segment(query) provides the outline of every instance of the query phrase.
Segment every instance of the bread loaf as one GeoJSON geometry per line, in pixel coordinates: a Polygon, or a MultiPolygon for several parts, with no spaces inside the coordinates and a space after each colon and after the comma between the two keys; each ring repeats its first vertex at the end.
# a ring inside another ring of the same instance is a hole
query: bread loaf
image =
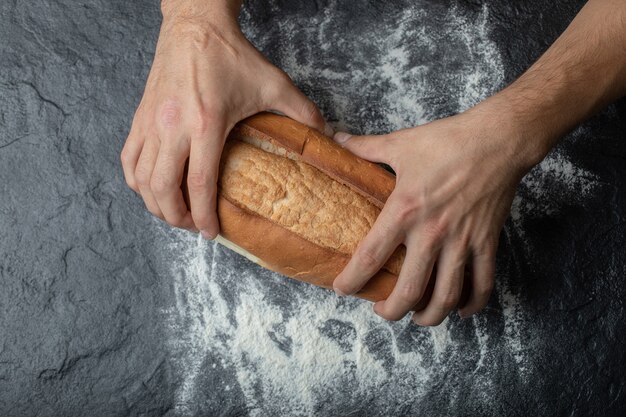
{"type": "MultiPolygon", "coordinates": [[[[217,210],[220,223],[220,234],[216,240],[264,267],[293,278],[326,288],[332,288],[333,281],[346,265],[360,242],[370,230],[395,185],[395,176],[378,165],[359,158],[317,131],[285,117],[269,113],[261,113],[239,123],[230,134],[223,151],[219,173],[217,210]]],[[[373,301],[386,299],[395,285],[405,255],[405,248],[401,244],[380,271],[355,295],[373,301]]]]}

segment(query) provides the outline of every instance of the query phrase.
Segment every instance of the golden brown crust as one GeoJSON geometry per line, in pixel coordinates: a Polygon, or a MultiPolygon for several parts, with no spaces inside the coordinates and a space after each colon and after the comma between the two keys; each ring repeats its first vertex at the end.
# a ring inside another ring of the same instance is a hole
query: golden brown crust
{"type": "Polygon", "coordinates": [[[274,142],[301,155],[302,160],[317,168],[339,182],[350,187],[364,196],[381,209],[395,186],[395,176],[378,165],[362,159],[353,154],[330,139],[315,130],[286,117],[270,113],[259,113],[240,122],[234,134],[243,134],[274,142]]]}
{"type": "MultiPolygon", "coordinates": [[[[218,201],[218,212],[221,228],[220,234],[225,238],[235,243],[263,261],[262,266],[296,279],[326,288],[332,288],[332,282],[345,266],[349,260],[349,256],[314,244],[267,219],[241,208],[232,203],[220,195],[218,201]]],[[[371,301],[378,301],[386,298],[394,287],[396,280],[396,276],[382,269],[366,285],[357,295],[371,301]]]]}

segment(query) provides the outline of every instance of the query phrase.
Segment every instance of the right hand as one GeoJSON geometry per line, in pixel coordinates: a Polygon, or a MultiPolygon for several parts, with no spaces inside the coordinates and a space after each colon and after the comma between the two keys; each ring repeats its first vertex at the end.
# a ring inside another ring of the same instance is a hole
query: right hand
{"type": "Polygon", "coordinates": [[[146,85],[143,97],[137,109],[128,138],[121,154],[122,163],[127,184],[142,197],[148,210],[171,225],[202,233],[205,238],[212,239],[220,232],[216,211],[216,193],[219,163],[225,140],[229,132],[238,121],[264,110],[274,110],[332,136],[332,131],[326,124],[316,105],[297,89],[287,74],[271,64],[247,41],[236,23],[236,16],[222,19],[213,19],[206,16],[178,16],[168,17],[165,13],[152,67],[146,85]],[[191,210],[186,206],[181,188],[187,158],[189,162],[187,180],[191,210]]]}

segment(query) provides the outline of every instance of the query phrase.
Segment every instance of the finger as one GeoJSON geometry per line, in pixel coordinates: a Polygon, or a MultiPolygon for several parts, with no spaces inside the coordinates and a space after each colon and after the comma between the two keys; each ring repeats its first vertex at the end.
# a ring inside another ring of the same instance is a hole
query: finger
{"type": "Polygon", "coordinates": [[[160,148],[151,179],[150,187],[155,198],[163,214],[165,219],[170,225],[194,231],[197,231],[190,213],[183,198],[181,184],[184,173],[185,162],[189,154],[190,148],[189,140],[184,138],[176,138],[179,140],[164,140],[160,148]]]}
{"type": "Polygon", "coordinates": [[[214,239],[219,232],[219,223],[216,211],[217,183],[220,160],[227,130],[216,127],[203,138],[192,139],[189,160],[189,169],[187,179],[191,209],[191,214],[195,225],[206,239],[214,239]]]}
{"type": "Polygon", "coordinates": [[[416,312],[412,318],[415,323],[424,326],[434,326],[439,325],[458,304],[462,293],[465,265],[467,258],[467,251],[449,245],[444,247],[437,262],[437,271],[435,287],[430,301],[424,310],[416,312]]]}
{"type": "Polygon", "coordinates": [[[311,127],[328,136],[332,137],[334,131],[330,125],[326,123],[325,119],[315,103],[311,100],[295,86],[291,80],[285,74],[284,82],[276,87],[277,93],[269,105],[273,109],[278,111],[293,119],[311,127]]]}
{"type": "Polygon", "coordinates": [[[374,312],[387,320],[399,320],[405,316],[421,299],[429,282],[436,257],[436,249],[433,245],[422,242],[415,238],[407,241],[407,253],[399,275],[397,283],[389,296],[386,300],[377,302],[374,306],[374,312]]]}
{"type": "Polygon", "coordinates": [[[150,182],[158,154],[159,144],[157,140],[147,140],[144,145],[138,160],[135,172],[135,176],[138,188],[141,195],[148,210],[157,217],[163,220],[165,219],[154,196],[150,187],[150,182]]]}
{"type": "Polygon", "coordinates": [[[131,128],[131,131],[121,152],[120,157],[125,178],[127,185],[135,192],[139,193],[139,190],[135,176],[135,172],[139,157],[141,153],[144,143],[143,136],[139,135],[135,128],[131,128]]]}
{"type": "Polygon", "coordinates": [[[346,295],[353,294],[360,290],[375,273],[379,271],[394,251],[401,243],[404,237],[404,232],[400,224],[395,221],[393,214],[394,210],[393,205],[388,203],[383,208],[372,228],[359,245],[344,269],[334,280],[333,286],[338,295],[346,295]]]}
{"type": "Polygon", "coordinates": [[[386,135],[380,135],[358,136],[343,132],[336,132],[333,139],[342,146],[361,158],[374,162],[379,162],[391,165],[390,150],[390,145],[391,143],[386,135]]]}
{"type": "Polygon", "coordinates": [[[482,310],[487,304],[493,289],[495,276],[495,248],[491,248],[475,253],[472,258],[471,279],[471,286],[467,302],[459,310],[459,314],[462,318],[466,318],[482,310]]]}

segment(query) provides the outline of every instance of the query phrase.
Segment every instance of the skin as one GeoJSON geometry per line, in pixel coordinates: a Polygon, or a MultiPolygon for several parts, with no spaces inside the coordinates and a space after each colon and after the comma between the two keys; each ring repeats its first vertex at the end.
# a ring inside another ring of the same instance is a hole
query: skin
{"type": "MultiPolygon", "coordinates": [[[[355,154],[372,161],[387,163],[397,174],[396,187],[374,225],[333,285],[339,295],[353,295],[379,270],[397,246],[404,243],[408,251],[397,283],[389,298],[374,304],[374,311],[388,321],[404,317],[422,297],[430,279],[436,279],[433,294],[424,310],[414,313],[413,320],[420,325],[439,325],[454,308],[465,318],[485,307],[494,285],[495,257],[500,232],[510,210],[516,187],[529,168],[540,162],[563,134],[607,104],[626,94],[626,4],[621,0],[590,0],[564,33],[534,65],[509,87],[465,112],[421,126],[378,136],[355,136],[340,131],[333,138],[355,154]],[[469,296],[461,302],[462,286],[469,285],[469,296]]],[[[286,74],[269,63],[243,36],[235,20],[242,2],[221,0],[170,0],[162,2],[163,22],[153,65],[121,158],[128,185],[141,195],[149,211],[174,226],[202,232],[203,236],[213,239],[220,230],[215,210],[217,170],[226,135],[239,120],[263,110],[276,110],[332,136],[317,107],[295,87],[286,74]],[[180,188],[187,159],[191,210],[187,210],[180,188]]]]}

